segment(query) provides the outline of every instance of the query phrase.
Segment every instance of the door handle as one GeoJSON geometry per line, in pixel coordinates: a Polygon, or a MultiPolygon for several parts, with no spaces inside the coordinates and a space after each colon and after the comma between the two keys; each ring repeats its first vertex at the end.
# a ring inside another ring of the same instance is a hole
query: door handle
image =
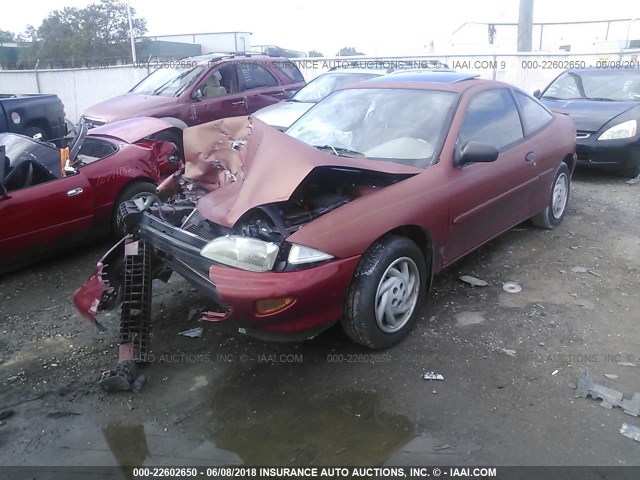
{"type": "Polygon", "coordinates": [[[231,105],[234,106],[238,106],[243,105],[245,104],[245,100],[238,100],[240,101],[235,101],[231,102],[231,105]]]}
{"type": "Polygon", "coordinates": [[[67,195],[68,197],[72,197],[80,194],[83,192],[83,188],[77,188],[67,191],[67,195]]]}
{"type": "Polygon", "coordinates": [[[528,162],[534,162],[536,157],[536,156],[534,152],[528,152],[525,157],[525,160],[528,162]]]}

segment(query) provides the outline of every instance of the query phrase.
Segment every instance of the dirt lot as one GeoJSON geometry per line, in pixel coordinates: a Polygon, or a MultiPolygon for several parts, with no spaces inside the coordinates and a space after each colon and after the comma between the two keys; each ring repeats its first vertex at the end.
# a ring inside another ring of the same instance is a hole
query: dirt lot
{"type": "Polygon", "coordinates": [[[618,366],[617,361],[640,362],[640,185],[630,186],[613,176],[583,172],[575,178],[569,212],[563,224],[553,232],[522,225],[475,252],[436,278],[434,292],[424,307],[422,320],[407,341],[385,352],[371,352],[351,344],[337,327],[304,344],[270,344],[242,336],[230,325],[203,324],[205,336],[195,339],[178,336],[179,331],[198,326],[199,314],[207,305],[180,277],[154,287],[152,350],[155,361],[143,369],[148,381],[140,394],[103,394],[94,384],[101,371],[115,364],[117,315],[101,318],[109,329],[101,334],[78,316],[70,302],[73,291],[83,282],[109,244],[104,242],[0,278],[0,410],[14,413],[0,422],[0,465],[69,465],[350,464],[640,465],[640,444],[617,433],[623,421],[640,426],[640,419],[600,407],[598,401],[575,398],[572,388],[583,368],[590,368],[595,380],[630,395],[640,389],[640,367],[618,366]],[[457,280],[460,274],[474,275],[491,283],[485,288],[473,288],[457,280]],[[502,283],[519,280],[523,288],[520,293],[505,293],[502,283]],[[445,381],[427,382],[421,377],[427,370],[443,374],[445,381]],[[572,273],[575,266],[585,267],[593,273],[572,273]],[[604,373],[618,375],[617,379],[604,378],[604,373]]]}

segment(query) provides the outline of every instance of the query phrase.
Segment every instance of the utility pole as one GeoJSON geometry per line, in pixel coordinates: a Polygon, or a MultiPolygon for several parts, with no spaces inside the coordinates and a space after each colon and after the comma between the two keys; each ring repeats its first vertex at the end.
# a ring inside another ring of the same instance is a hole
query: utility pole
{"type": "Polygon", "coordinates": [[[519,52],[531,52],[532,50],[533,11],[533,4],[534,0],[520,0],[519,5],[519,16],[518,29],[517,50],[519,52]]]}
{"type": "Polygon", "coordinates": [[[133,25],[131,11],[131,7],[130,0],[127,0],[127,9],[129,28],[131,47],[133,65],[137,63],[137,59],[136,52],[134,35],[133,30],[133,25]]]}

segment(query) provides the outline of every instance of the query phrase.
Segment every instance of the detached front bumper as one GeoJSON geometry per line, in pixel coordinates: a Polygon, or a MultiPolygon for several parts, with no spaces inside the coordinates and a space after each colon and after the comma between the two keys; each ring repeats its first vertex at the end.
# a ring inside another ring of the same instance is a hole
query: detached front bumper
{"type": "MultiPolygon", "coordinates": [[[[279,272],[253,272],[220,265],[200,255],[200,251],[210,240],[178,227],[148,213],[142,213],[136,223],[140,239],[153,247],[155,262],[160,262],[186,279],[202,294],[229,312],[223,319],[233,321],[250,333],[259,333],[276,336],[305,337],[304,332],[319,332],[342,317],[345,297],[360,256],[336,260],[303,270],[279,272]],[[255,308],[258,301],[283,299],[292,299],[286,306],[271,313],[261,313],[255,308]]],[[[105,308],[105,295],[109,300],[109,282],[105,280],[105,265],[112,261],[112,257],[124,254],[124,240],[113,247],[98,264],[95,273],[86,284],[77,291],[74,297],[75,306],[88,318],[95,320],[96,312],[105,308]]]]}
{"type": "Polygon", "coordinates": [[[617,140],[609,140],[601,141],[597,140],[597,134],[593,133],[587,138],[578,138],[576,144],[577,164],[581,166],[608,167],[617,169],[629,167],[635,162],[640,161],[640,136],[617,140]]]}

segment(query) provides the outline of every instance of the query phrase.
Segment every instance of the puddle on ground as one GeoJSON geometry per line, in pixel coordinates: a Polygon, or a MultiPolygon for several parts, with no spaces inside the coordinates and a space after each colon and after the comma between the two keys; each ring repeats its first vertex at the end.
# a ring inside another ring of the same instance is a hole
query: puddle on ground
{"type": "MultiPolygon", "coordinates": [[[[122,405],[111,404],[108,415],[88,413],[78,417],[54,434],[57,438],[29,464],[72,465],[292,465],[380,465],[416,437],[413,424],[407,417],[392,411],[393,400],[376,393],[348,389],[325,393],[321,384],[307,384],[313,369],[286,367],[278,365],[258,365],[217,376],[214,382],[195,379],[199,387],[196,391],[187,389],[174,395],[186,397],[196,396],[186,409],[168,401],[172,396],[165,392],[155,398],[145,397],[145,410],[123,411],[122,405]],[[155,420],[165,412],[169,414],[165,421],[155,420]]],[[[129,394],[121,395],[124,402],[129,394]]]]}

